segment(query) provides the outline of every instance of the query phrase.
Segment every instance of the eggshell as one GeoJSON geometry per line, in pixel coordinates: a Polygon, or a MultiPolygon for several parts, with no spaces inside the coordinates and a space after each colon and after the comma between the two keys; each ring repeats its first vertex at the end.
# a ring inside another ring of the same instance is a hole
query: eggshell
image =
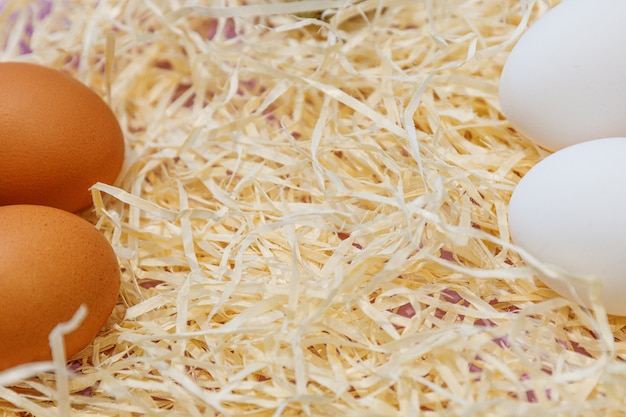
{"type": "MultiPolygon", "coordinates": [[[[510,200],[508,214],[510,233],[513,241],[541,261],[555,265],[572,273],[596,276],[602,284],[605,308],[609,314],[626,315],[626,192],[626,138],[619,137],[594,140],[570,146],[546,157],[531,169],[518,184],[510,200]]],[[[545,277],[540,277],[546,284],[565,297],[572,297],[569,287],[562,281],[545,277]]],[[[578,285],[573,285],[585,305],[589,305],[588,289],[578,285]]]]}
{"type": "Polygon", "coordinates": [[[86,347],[98,333],[110,315],[117,300],[120,283],[120,269],[115,253],[105,237],[87,221],[76,215],[63,210],[45,206],[27,205],[0,206],[0,370],[23,363],[52,359],[48,337],[51,330],[58,324],[70,320],[82,303],[86,305],[89,313],[78,329],[65,336],[66,354],[70,357],[86,347]]]}
{"type": "Polygon", "coordinates": [[[616,136],[626,136],[626,84],[623,79],[626,72],[626,25],[623,20],[626,15],[626,2],[622,0],[566,0],[550,10],[529,28],[514,47],[508,58],[501,74],[499,95],[502,111],[516,130],[539,145],[550,150],[557,150],[570,145],[593,139],[616,136]]]}
{"type": "Polygon", "coordinates": [[[35,204],[52,206],[74,212],[87,207],[92,203],[89,189],[95,182],[114,183],[120,172],[124,158],[124,140],[121,128],[113,112],[99,95],[71,76],[56,70],[39,65],[17,62],[2,62],[0,66],[0,168],[0,205],[15,204],[35,204]]]}

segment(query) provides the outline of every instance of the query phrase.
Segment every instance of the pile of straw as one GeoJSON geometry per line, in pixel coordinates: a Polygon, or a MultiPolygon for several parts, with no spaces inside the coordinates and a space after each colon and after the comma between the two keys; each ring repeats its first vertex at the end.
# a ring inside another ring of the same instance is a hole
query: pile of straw
{"type": "Polygon", "coordinates": [[[599,307],[588,310],[557,296],[535,278],[541,265],[524,263],[508,235],[507,206],[512,190],[523,175],[547,154],[513,130],[500,111],[497,97],[499,74],[510,50],[529,25],[558,2],[542,0],[306,0],[302,1],[0,0],[0,60],[25,60],[68,71],[104,97],[120,120],[129,147],[125,167],[116,186],[97,184],[93,189],[94,209],[84,213],[110,241],[119,256],[123,277],[118,305],[95,341],[79,354],[45,369],[31,365],[0,374],[0,414],[10,416],[417,416],[503,416],[618,415],[626,407],[625,318],[607,317],[599,307]]]}

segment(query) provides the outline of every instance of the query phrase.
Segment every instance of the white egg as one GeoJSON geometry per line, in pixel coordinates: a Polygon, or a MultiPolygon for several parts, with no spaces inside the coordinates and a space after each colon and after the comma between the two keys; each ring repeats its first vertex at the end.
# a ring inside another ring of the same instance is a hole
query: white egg
{"type": "Polygon", "coordinates": [[[503,69],[500,82],[500,100],[502,111],[516,130],[537,144],[551,150],[557,150],[576,143],[603,137],[626,136],[626,29],[626,0],[565,0],[537,20],[520,39],[511,52],[503,69]]]}
{"type": "MultiPolygon", "coordinates": [[[[510,232],[513,242],[544,263],[555,265],[571,273],[596,276],[603,286],[603,298],[606,310],[610,314],[626,316],[626,138],[615,137],[589,141],[568,147],[550,155],[538,163],[521,179],[510,200],[508,216],[510,232]]],[[[572,298],[572,294],[562,280],[540,277],[545,283],[562,296],[572,298]]],[[[588,295],[583,287],[574,285],[584,304],[588,304],[588,295]]]]}

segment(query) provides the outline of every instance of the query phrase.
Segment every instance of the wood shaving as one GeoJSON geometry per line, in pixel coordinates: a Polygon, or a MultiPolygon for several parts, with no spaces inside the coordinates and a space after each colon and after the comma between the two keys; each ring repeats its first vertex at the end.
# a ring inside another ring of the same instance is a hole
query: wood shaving
{"type": "Polygon", "coordinates": [[[29,364],[0,373],[0,414],[8,416],[417,416],[618,416],[626,409],[626,318],[606,316],[598,303],[590,310],[559,297],[535,278],[539,270],[562,279],[581,280],[534,261],[510,242],[506,216],[509,197],[520,178],[547,154],[513,130],[500,111],[497,97],[499,74],[511,48],[530,24],[559,2],[554,0],[376,0],[270,1],[0,0],[0,59],[35,62],[69,72],[106,99],[122,124],[129,152],[118,184],[93,186],[94,209],[83,213],[107,237],[118,254],[123,274],[118,306],[94,342],[66,363],[62,354],[50,363],[29,364]]]}

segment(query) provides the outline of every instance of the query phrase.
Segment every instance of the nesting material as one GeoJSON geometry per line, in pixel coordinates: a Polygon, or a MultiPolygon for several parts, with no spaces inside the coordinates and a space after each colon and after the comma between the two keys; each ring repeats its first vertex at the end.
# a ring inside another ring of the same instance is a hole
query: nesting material
{"type": "Polygon", "coordinates": [[[559,274],[532,260],[525,264],[508,236],[507,203],[518,180],[547,153],[516,133],[500,113],[497,97],[499,73],[512,46],[526,27],[558,2],[503,0],[346,0],[270,1],[0,0],[0,59],[35,62],[68,71],[108,100],[124,130],[129,156],[118,184],[93,186],[94,209],[84,213],[112,243],[121,261],[123,280],[117,308],[93,344],[64,364],[61,335],[72,323],[63,324],[50,339],[56,351],[54,363],[26,365],[0,374],[0,413],[9,416],[99,415],[104,416],[505,416],[618,415],[626,407],[625,318],[607,317],[598,303],[589,311],[557,296],[535,279],[538,270],[559,274]]]}

